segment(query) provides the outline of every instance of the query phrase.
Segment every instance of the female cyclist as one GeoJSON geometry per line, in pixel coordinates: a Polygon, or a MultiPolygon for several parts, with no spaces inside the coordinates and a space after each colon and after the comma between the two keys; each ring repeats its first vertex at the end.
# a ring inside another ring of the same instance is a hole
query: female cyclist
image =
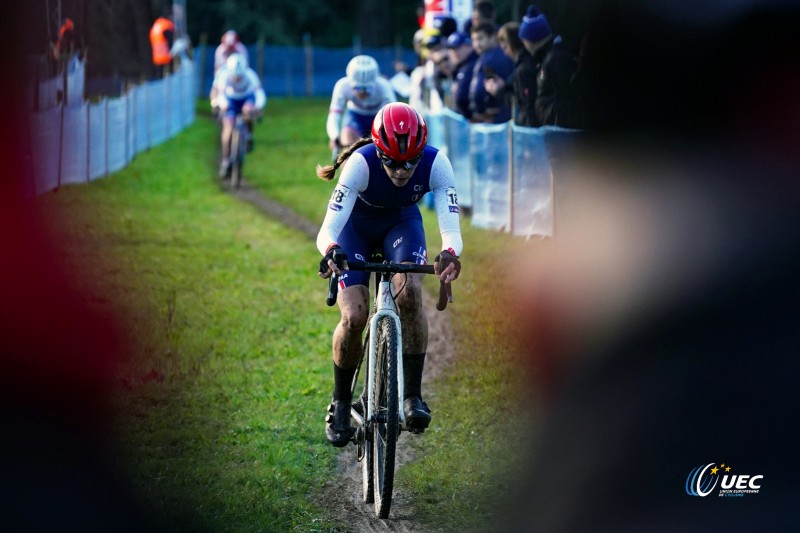
{"type": "Polygon", "coordinates": [[[210,102],[215,115],[221,114],[221,160],[219,174],[219,178],[225,178],[230,170],[230,142],[237,114],[242,114],[245,119],[248,131],[248,151],[252,150],[253,120],[261,114],[266,104],[267,98],[259,77],[255,71],[247,66],[246,58],[238,54],[232,54],[227,60],[225,64],[215,75],[210,94],[210,102]]]}
{"type": "MultiPolygon", "coordinates": [[[[333,446],[342,447],[350,440],[353,430],[350,425],[351,383],[362,352],[362,334],[368,320],[369,276],[366,272],[347,271],[346,261],[338,266],[333,260],[333,251],[337,249],[359,260],[368,260],[374,250],[382,251],[384,257],[395,262],[427,264],[427,246],[420,212],[417,203],[425,193],[432,191],[442,240],[442,252],[436,257],[435,270],[441,280],[448,284],[459,276],[462,244],[458,206],[452,167],[449,159],[435,148],[427,145],[427,127],[421,116],[406,103],[390,103],[380,110],[373,121],[370,138],[362,138],[339,155],[334,165],[316,168],[318,176],[326,180],[333,179],[336,169],[344,166],[329,202],[325,218],[317,238],[317,247],[324,256],[320,263],[320,276],[327,279],[334,273],[340,276],[338,303],[342,317],[333,335],[334,384],[333,399],[326,418],[326,436],[333,446]]],[[[421,275],[409,274],[406,279],[396,275],[397,302],[402,324],[404,389],[404,414],[409,428],[424,429],[430,424],[431,414],[421,395],[421,383],[427,346],[427,320],[421,304],[421,275]]]]}
{"type": "Polygon", "coordinates": [[[369,136],[375,115],[384,105],[396,101],[396,96],[389,81],[380,76],[378,63],[373,57],[366,55],[358,55],[351,59],[346,68],[346,76],[337,81],[333,90],[326,126],[330,148],[336,153],[340,148],[349,146],[360,138],[369,136]]]}

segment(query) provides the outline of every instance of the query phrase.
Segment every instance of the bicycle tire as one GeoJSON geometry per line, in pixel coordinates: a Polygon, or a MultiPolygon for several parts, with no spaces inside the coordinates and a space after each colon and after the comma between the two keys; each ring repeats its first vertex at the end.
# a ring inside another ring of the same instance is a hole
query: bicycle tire
{"type": "Polygon", "coordinates": [[[378,332],[375,369],[370,369],[374,376],[375,388],[373,402],[373,410],[376,419],[372,422],[374,496],[375,512],[378,517],[384,519],[388,517],[391,505],[394,477],[396,445],[400,427],[399,414],[397,362],[398,334],[395,322],[390,317],[383,317],[378,324],[378,332]]]}
{"type": "MultiPolygon", "coordinates": [[[[371,436],[367,432],[368,425],[365,420],[362,428],[361,439],[357,445],[363,447],[363,455],[360,459],[362,471],[362,500],[364,504],[374,504],[373,465],[372,440],[371,436]]],[[[351,390],[351,394],[354,401],[358,401],[362,394],[358,386],[358,377],[363,374],[363,393],[366,397],[366,392],[367,382],[366,377],[368,373],[369,330],[367,330],[363,346],[362,358],[358,366],[352,382],[351,390]]],[[[366,409],[364,413],[364,418],[366,418],[366,409]]]]}
{"type": "Polygon", "coordinates": [[[231,178],[230,185],[232,189],[238,189],[240,185],[242,170],[242,165],[243,161],[242,150],[244,143],[242,142],[241,127],[236,126],[233,131],[231,137],[230,155],[232,159],[231,164],[231,178]]]}

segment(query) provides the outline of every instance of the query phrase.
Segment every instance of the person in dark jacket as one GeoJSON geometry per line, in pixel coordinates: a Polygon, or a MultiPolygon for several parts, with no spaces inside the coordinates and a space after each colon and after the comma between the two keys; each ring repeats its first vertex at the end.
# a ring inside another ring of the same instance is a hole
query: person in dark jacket
{"type": "Polygon", "coordinates": [[[468,119],[471,117],[469,91],[474,65],[478,58],[478,54],[474,49],[469,35],[462,32],[456,32],[448,37],[446,45],[453,69],[451,74],[452,84],[451,90],[453,110],[468,119]]]}
{"type": "Polygon", "coordinates": [[[504,96],[512,101],[514,123],[521,126],[536,127],[541,125],[537,119],[534,106],[537,89],[537,75],[539,66],[525,48],[518,35],[520,24],[516,22],[508,22],[502,26],[498,32],[497,40],[500,47],[506,55],[514,61],[516,66],[510,77],[506,80],[496,77],[485,80],[485,87],[488,93],[497,97],[504,96]]]}
{"type": "Polygon", "coordinates": [[[504,98],[498,98],[491,95],[486,91],[484,81],[489,78],[496,77],[507,79],[514,70],[514,62],[506,56],[497,44],[496,35],[496,27],[491,23],[486,22],[477,25],[472,28],[471,38],[475,51],[480,55],[474,65],[472,80],[470,86],[470,104],[472,113],[471,122],[502,123],[509,121],[511,117],[510,107],[504,98]]]}
{"type": "Polygon", "coordinates": [[[582,128],[582,105],[578,91],[573,82],[577,69],[577,58],[559,36],[554,35],[544,14],[540,13],[536,6],[531,5],[523,19],[519,29],[519,36],[528,52],[538,66],[536,98],[534,103],[537,121],[542,125],[554,125],[569,128],[582,128]]]}

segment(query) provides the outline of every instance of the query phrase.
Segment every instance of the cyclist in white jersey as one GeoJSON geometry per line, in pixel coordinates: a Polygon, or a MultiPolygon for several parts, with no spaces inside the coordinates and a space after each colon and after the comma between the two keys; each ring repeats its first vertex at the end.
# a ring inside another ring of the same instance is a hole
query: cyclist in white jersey
{"type": "Polygon", "coordinates": [[[215,50],[214,59],[214,71],[215,73],[226,64],[228,58],[234,54],[240,54],[244,59],[247,66],[249,66],[249,54],[246,47],[242,44],[236,31],[229,30],[224,33],[218,46],[215,50]]]}
{"type": "MultiPolygon", "coordinates": [[[[433,193],[443,249],[434,262],[435,271],[442,281],[449,284],[459,276],[462,245],[457,198],[452,166],[445,154],[427,144],[427,128],[423,119],[412,107],[404,103],[391,103],[380,110],[374,119],[370,138],[360,140],[342,152],[333,166],[317,167],[317,176],[330,181],[339,165],[343,167],[317,238],[317,247],[324,257],[320,263],[320,277],[329,278],[334,272],[340,276],[338,303],[342,317],[333,335],[334,391],[326,426],[326,436],[333,446],[341,447],[349,442],[353,430],[350,426],[351,382],[362,351],[362,334],[368,319],[369,277],[365,272],[347,270],[346,264],[336,265],[332,253],[337,249],[356,259],[369,260],[372,252],[378,248],[387,260],[427,264],[427,246],[418,201],[429,191],[433,193]]],[[[406,279],[396,275],[397,303],[402,323],[405,420],[409,428],[424,430],[431,421],[430,410],[422,400],[421,383],[427,346],[427,320],[421,304],[421,275],[409,274],[406,279]]]]}
{"type": "Polygon", "coordinates": [[[261,114],[266,103],[266,96],[259,78],[255,71],[248,67],[243,57],[237,54],[233,54],[227,60],[225,66],[220,69],[215,76],[210,95],[211,105],[215,115],[221,114],[222,129],[221,136],[221,160],[219,173],[221,178],[225,177],[230,167],[229,153],[230,138],[235,124],[236,115],[242,114],[247,122],[248,132],[248,151],[252,149],[252,140],[253,120],[261,114]]]}
{"type": "Polygon", "coordinates": [[[370,135],[373,120],[376,114],[384,105],[396,101],[396,95],[389,81],[380,75],[379,67],[375,59],[367,55],[357,55],[349,62],[346,69],[346,76],[337,81],[334,87],[326,125],[330,148],[335,151],[342,147],[347,147],[359,139],[370,135]]]}

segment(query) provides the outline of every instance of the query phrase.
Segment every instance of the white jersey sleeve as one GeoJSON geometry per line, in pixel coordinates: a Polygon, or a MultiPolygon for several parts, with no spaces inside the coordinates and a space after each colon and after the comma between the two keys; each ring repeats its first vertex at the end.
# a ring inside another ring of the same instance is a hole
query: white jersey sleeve
{"type": "Polygon", "coordinates": [[[347,93],[349,90],[349,83],[347,78],[341,78],[335,85],[333,91],[326,124],[326,129],[329,139],[333,140],[338,138],[341,130],[341,117],[347,103],[347,93]]]}
{"type": "Polygon", "coordinates": [[[224,66],[218,70],[215,75],[210,92],[210,101],[212,107],[220,107],[223,105],[227,105],[227,100],[223,96],[224,86],[227,79],[227,72],[224,66]]]}
{"type": "Polygon", "coordinates": [[[316,240],[318,250],[324,255],[330,245],[336,243],[340,234],[351,214],[359,192],[364,191],[369,183],[369,169],[366,161],[363,156],[354,152],[347,160],[343,168],[336,186],[328,203],[326,214],[316,240]]]}
{"type": "Polygon", "coordinates": [[[255,101],[254,105],[258,110],[262,110],[266,104],[266,95],[259,77],[257,73],[252,69],[248,68],[246,75],[248,79],[248,86],[255,96],[255,101]]]}
{"type": "Polygon", "coordinates": [[[458,200],[454,182],[454,175],[451,163],[447,157],[440,151],[437,155],[431,168],[430,185],[434,198],[434,202],[442,241],[442,250],[451,249],[456,256],[462,255],[463,243],[460,228],[460,224],[458,200]]]}

